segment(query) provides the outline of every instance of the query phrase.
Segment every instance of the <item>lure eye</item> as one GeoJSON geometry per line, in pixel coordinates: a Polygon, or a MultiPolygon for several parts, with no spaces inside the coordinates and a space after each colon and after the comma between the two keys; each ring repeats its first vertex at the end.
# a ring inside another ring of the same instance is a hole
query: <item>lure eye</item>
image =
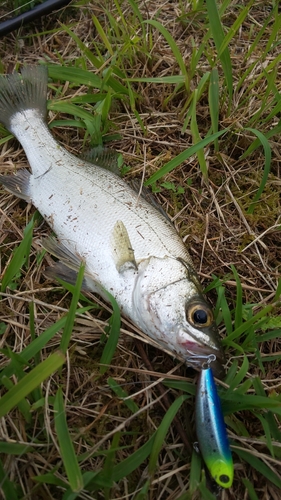
{"type": "Polygon", "coordinates": [[[198,304],[196,305],[192,305],[187,308],[187,319],[189,323],[197,327],[206,327],[210,326],[213,321],[213,316],[212,312],[210,308],[204,304],[198,304]]]}

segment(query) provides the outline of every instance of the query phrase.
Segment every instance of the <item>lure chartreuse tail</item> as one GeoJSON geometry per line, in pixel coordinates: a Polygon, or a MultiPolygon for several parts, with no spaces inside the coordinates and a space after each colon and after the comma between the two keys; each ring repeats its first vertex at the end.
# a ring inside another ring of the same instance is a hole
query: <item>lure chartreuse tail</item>
{"type": "Polygon", "coordinates": [[[202,368],[198,381],[196,401],[196,430],[198,441],[200,451],[212,478],[222,487],[227,488],[231,487],[234,473],[232,457],[221,407],[221,405],[211,367],[202,368]]]}

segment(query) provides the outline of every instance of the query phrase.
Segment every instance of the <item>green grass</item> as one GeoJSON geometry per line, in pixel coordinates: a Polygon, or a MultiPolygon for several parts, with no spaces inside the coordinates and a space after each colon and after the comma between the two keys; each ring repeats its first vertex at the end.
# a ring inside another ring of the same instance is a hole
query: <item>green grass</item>
{"type": "MultiPolygon", "coordinates": [[[[182,1],[177,3],[177,17],[170,15],[160,3],[153,13],[136,1],[122,2],[117,0],[97,9],[86,0],[72,3],[72,14],[59,25],[47,25],[45,32],[34,34],[29,26],[23,33],[26,53],[37,63],[39,58],[33,55],[33,44],[46,42],[49,52],[40,56],[40,64],[48,64],[51,95],[48,105],[52,129],[67,146],[76,150],[111,143],[123,153],[129,176],[146,165],[145,184],[152,187],[171,216],[176,216],[177,227],[190,245],[199,269],[202,254],[202,271],[209,278],[206,293],[211,297],[227,360],[227,376],[218,386],[236,467],[232,495],[257,499],[261,489],[279,491],[281,487],[281,439],[280,350],[279,341],[281,330],[280,302],[281,280],[277,278],[280,259],[280,216],[279,139],[281,129],[279,116],[281,107],[279,77],[281,23],[277,3],[266,13],[262,3],[249,1],[244,6],[227,0],[220,4],[213,0],[192,2],[189,10],[182,1]],[[94,32],[89,39],[86,34],[88,24],[94,32]],[[235,205],[225,186],[229,188],[235,200],[235,205]],[[78,28],[86,20],[85,30],[78,28]]],[[[177,362],[152,348],[148,350],[159,379],[168,371],[164,384],[171,399],[170,407],[165,410],[153,384],[158,378],[145,369],[132,341],[124,333],[120,336],[121,314],[113,297],[108,293],[110,312],[106,313],[93,298],[82,294],[83,265],[75,286],[46,284],[42,271],[46,256],[35,246],[40,231],[38,214],[23,213],[22,202],[16,210],[10,198],[3,198],[4,211],[13,223],[6,225],[1,254],[2,265],[0,334],[2,339],[0,377],[2,392],[0,414],[6,421],[5,433],[0,441],[0,485],[6,499],[38,498],[42,494],[70,500],[77,498],[168,498],[172,500],[215,499],[215,493],[206,477],[200,455],[193,451],[191,458],[179,440],[173,421],[176,413],[193,442],[195,385],[193,372],[179,371],[172,377],[177,362]],[[18,470],[31,456],[37,464],[27,481],[9,473],[10,463],[18,470]]],[[[10,133],[0,126],[0,144],[3,148],[3,166],[9,168],[7,150],[13,147],[10,133]]],[[[3,48],[1,67],[7,64],[3,48]]]]}

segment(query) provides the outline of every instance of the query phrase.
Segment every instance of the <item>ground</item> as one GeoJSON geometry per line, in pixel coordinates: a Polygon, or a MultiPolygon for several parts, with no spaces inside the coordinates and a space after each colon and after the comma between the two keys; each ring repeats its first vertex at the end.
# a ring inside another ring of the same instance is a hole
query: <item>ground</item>
{"type": "MultiPolygon", "coordinates": [[[[280,283],[280,118],[280,40],[281,26],[278,3],[257,1],[242,5],[234,0],[218,4],[220,24],[215,26],[215,2],[106,2],[99,4],[86,0],[72,3],[67,7],[0,39],[0,71],[5,74],[28,64],[47,63],[51,68],[50,73],[48,121],[57,140],[76,155],[102,142],[123,155],[125,177],[144,180],[152,189],[186,244],[215,311],[225,352],[228,376],[218,383],[235,463],[234,483],[230,489],[219,491],[201,475],[200,459],[192,447],[196,438],[194,428],[194,402],[197,372],[160,350],[124,319],[118,344],[109,369],[103,374],[100,367],[104,346],[100,339],[107,326],[112,309],[91,294],[79,298],[78,307],[92,307],[76,316],[65,364],[24,400],[26,405],[13,407],[0,421],[2,487],[6,478],[17,487],[14,498],[38,499],[63,498],[70,481],[64,462],[58,428],[54,426],[54,398],[58,388],[62,388],[67,424],[82,473],[98,471],[98,480],[93,477],[76,498],[137,499],[141,498],[175,500],[207,498],[266,500],[279,498],[281,484],[280,421],[280,283]],[[103,87],[97,87],[77,73],[64,78],[62,66],[87,71],[102,78],[103,87]],[[177,155],[217,131],[226,131],[202,149],[177,160],[177,155]],[[147,451],[145,447],[158,428],[160,443],[147,451]],[[174,158],[176,166],[154,178],[174,158]],[[172,421],[172,401],[178,402],[177,418],[172,421]],[[5,448],[6,443],[24,445],[19,451],[5,448]]],[[[62,286],[46,277],[45,270],[53,259],[42,251],[38,240],[51,232],[45,222],[37,216],[30,253],[0,295],[1,369],[5,370],[13,353],[20,354],[32,341],[62,320],[69,309],[72,295],[62,286]]],[[[1,274],[3,279],[35,209],[2,189],[0,193],[1,274]]],[[[26,166],[26,157],[19,144],[1,127],[0,170],[4,175],[26,166]]],[[[54,335],[23,367],[20,363],[7,382],[1,377],[4,393],[26,373],[57,350],[61,341],[61,329],[54,327],[54,335]]],[[[6,16],[12,2],[4,2],[0,15],[6,16]]]]}

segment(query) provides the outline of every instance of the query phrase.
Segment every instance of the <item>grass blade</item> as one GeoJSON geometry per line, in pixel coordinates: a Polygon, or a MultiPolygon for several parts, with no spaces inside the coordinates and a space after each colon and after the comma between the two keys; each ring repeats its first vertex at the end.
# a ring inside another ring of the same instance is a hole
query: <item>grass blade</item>
{"type": "MultiPolygon", "coordinates": [[[[38,354],[46,345],[64,326],[67,320],[67,315],[59,320],[28,345],[21,353],[20,356],[22,360],[22,365],[27,364],[29,360],[38,354]]],[[[16,373],[16,369],[13,360],[7,367],[2,370],[1,376],[5,376],[9,377],[16,373]]],[[[89,306],[89,307],[80,308],[75,312],[81,314],[93,308],[89,306]]]]}
{"type": "Polygon", "coordinates": [[[281,479],[276,475],[272,469],[271,469],[263,462],[258,458],[254,456],[248,452],[247,451],[235,448],[235,453],[237,453],[241,458],[247,462],[253,467],[261,474],[274,484],[276,486],[281,489],[281,479]]]}
{"type": "Polygon", "coordinates": [[[63,365],[65,361],[65,357],[62,352],[58,351],[50,356],[32,370],[12,388],[1,398],[0,413],[0,418],[4,416],[13,408],[24,398],[53,373],[57,370],[63,365]]]}
{"type": "Polygon", "coordinates": [[[256,0],[250,0],[250,1],[241,11],[239,15],[233,24],[229,29],[227,34],[225,35],[222,43],[218,52],[218,57],[222,57],[221,56],[225,49],[226,49],[236,33],[241,27],[242,24],[249,13],[250,10],[255,1],[256,0]]]}
{"type": "Polygon", "coordinates": [[[109,365],[107,366],[101,366],[100,369],[101,374],[104,374],[108,368],[110,364],[118,343],[120,331],[121,322],[121,318],[120,309],[116,301],[112,295],[108,292],[104,291],[106,294],[108,299],[111,304],[113,309],[113,313],[109,321],[109,330],[108,339],[104,348],[100,361],[101,365],[109,365]]]}
{"type": "Polygon", "coordinates": [[[182,163],[193,155],[198,153],[199,150],[203,148],[228,131],[228,129],[225,129],[209,136],[203,139],[198,143],[185,150],[171,160],[162,167],[149,178],[145,183],[146,186],[151,185],[169,173],[182,163]]]}
{"type": "Polygon", "coordinates": [[[228,391],[231,393],[234,391],[245,377],[248,371],[249,367],[249,362],[247,357],[245,355],[243,361],[243,362],[241,367],[230,384],[228,391]]]}
{"type": "Polygon", "coordinates": [[[114,467],[112,477],[113,481],[118,481],[125,477],[126,477],[139,467],[147,458],[151,452],[153,445],[155,437],[155,432],[152,437],[142,446],[137,450],[121,462],[114,467]]]}
{"type": "Polygon", "coordinates": [[[68,430],[63,400],[62,391],[60,387],[56,394],[54,406],[55,416],[55,427],[59,444],[60,450],[61,455],[70,486],[73,492],[79,492],[83,487],[83,480],[82,475],[77,459],[72,441],[68,430]]]}
{"type": "Polygon", "coordinates": [[[5,500],[19,500],[19,499],[14,483],[9,480],[5,471],[1,459],[0,462],[0,480],[1,490],[3,491],[5,500]]]}
{"type": "Polygon", "coordinates": [[[4,274],[1,286],[1,291],[3,292],[20,270],[27,260],[30,252],[32,241],[33,231],[35,219],[33,216],[32,218],[24,230],[24,235],[23,239],[20,244],[16,249],[14,254],[9,264],[9,265],[4,274]]]}
{"type": "Polygon", "coordinates": [[[214,42],[217,50],[218,56],[221,62],[224,73],[229,96],[231,104],[232,99],[233,89],[233,85],[232,68],[230,55],[227,45],[221,52],[221,48],[224,42],[225,38],[224,32],[222,26],[220,19],[218,10],[216,0],[206,0],[208,14],[209,18],[210,28],[214,42]]]}
{"type": "Polygon", "coordinates": [[[128,396],[127,392],[123,390],[115,380],[111,377],[109,377],[107,381],[107,382],[110,387],[118,397],[124,399],[124,402],[126,406],[130,409],[132,413],[136,413],[139,409],[138,405],[131,399],[128,398],[128,396]]]}
{"type": "MultiPolygon", "coordinates": [[[[192,136],[193,142],[195,145],[201,142],[201,138],[199,132],[196,115],[197,90],[197,88],[194,92],[194,94],[193,99],[191,107],[191,118],[190,125],[192,136]]],[[[208,179],[208,172],[207,165],[204,152],[204,148],[197,150],[197,155],[200,167],[203,177],[206,183],[208,179]]]]}
{"type": "Polygon", "coordinates": [[[179,66],[180,70],[182,74],[185,78],[185,85],[188,92],[189,92],[189,79],[186,67],[186,65],[183,59],[179,49],[174,39],[168,31],[160,22],[153,20],[147,20],[149,21],[145,21],[153,26],[164,36],[172,51],[179,66]]]}
{"type": "Polygon", "coordinates": [[[25,453],[31,452],[33,450],[32,446],[27,446],[26,444],[16,443],[11,443],[3,441],[1,441],[0,444],[0,453],[6,454],[9,455],[22,455],[25,453]]]}
{"type": "Polygon", "coordinates": [[[176,414],[183,403],[189,396],[181,396],[175,400],[170,407],[166,413],[161,423],[156,432],[155,438],[153,443],[153,447],[151,452],[149,461],[148,470],[149,474],[153,474],[157,466],[158,456],[163,445],[166,435],[171,424],[176,414]]]}
{"type": "Polygon", "coordinates": [[[60,348],[63,353],[66,354],[72,333],[74,323],[77,311],[77,306],[80,296],[81,289],[83,281],[85,265],[81,263],[77,278],[75,285],[71,303],[62,335],[60,344],[60,348]]]}
{"type": "MultiPolygon", "coordinates": [[[[213,68],[211,72],[209,86],[208,98],[209,100],[210,113],[212,126],[212,133],[218,133],[219,117],[219,77],[217,68],[213,68]]],[[[218,141],[217,138],[214,142],[215,151],[217,152],[219,149],[218,141]]]]}
{"type": "Polygon", "coordinates": [[[259,498],[256,493],[252,484],[248,479],[242,479],[242,481],[246,488],[248,492],[250,500],[259,500],[259,498]]]}
{"type": "Polygon", "coordinates": [[[233,272],[236,283],[236,293],[235,314],[235,319],[234,323],[235,329],[239,327],[243,322],[242,311],[242,294],[243,296],[241,282],[238,274],[234,265],[231,265],[232,272],[233,272]]]}
{"type": "Polygon", "coordinates": [[[193,449],[192,453],[190,469],[190,479],[189,490],[190,494],[192,494],[196,491],[197,487],[200,482],[201,473],[202,467],[200,454],[196,451],[193,449]]]}
{"type": "Polygon", "coordinates": [[[252,214],[254,212],[255,206],[255,205],[259,199],[265,187],[270,172],[271,160],[271,148],[269,142],[265,136],[264,134],[263,134],[259,131],[255,129],[249,128],[245,129],[248,130],[255,134],[258,138],[264,149],[265,157],[265,162],[264,171],[260,186],[252,202],[247,211],[248,214],[252,214]]]}

